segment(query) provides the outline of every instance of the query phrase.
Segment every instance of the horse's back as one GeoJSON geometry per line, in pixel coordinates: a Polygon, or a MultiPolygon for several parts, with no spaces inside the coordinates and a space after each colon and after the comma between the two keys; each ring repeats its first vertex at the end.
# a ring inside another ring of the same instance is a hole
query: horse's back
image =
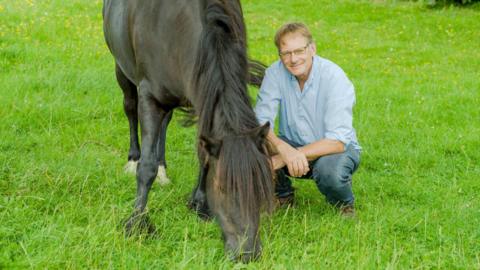
{"type": "Polygon", "coordinates": [[[191,71],[202,26],[200,15],[200,1],[178,0],[173,4],[171,0],[104,0],[104,31],[107,44],[115,58],[117,64],[132,82],[137,83],[144,77],[150,77],[153,84],[161,88],[167,88],[177,93],[186,91],[188,75],[191,71]]]}

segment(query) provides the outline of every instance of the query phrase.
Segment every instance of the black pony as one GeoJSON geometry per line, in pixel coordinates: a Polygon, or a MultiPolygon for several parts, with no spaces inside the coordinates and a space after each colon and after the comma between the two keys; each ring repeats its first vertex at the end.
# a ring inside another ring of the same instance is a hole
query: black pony
{"type": "Polygon", "coordinates": [[[247,82],[258,85],[263,75],[264,67],[247,59],[245,26],[239,0],[104,0],[103,14],[105,40],[115,59],[117,80],[124,93],[124,108],[130,124],[130,142],[129,161],[138,161],[137,174],[137,192],[134,212],[126,223],[126,234],[131,234],[136,227],[153,229],[145,213],[148,193],[157,175],[165,177],[165,145],[166,131],[174,108],[189,108],[198,123],[198,155],[200,163],[199,179],[193,193],[190,205],[201,215],[213,215],[220,224],[226,249],[239,259],[247,262],[260,254],[261,246],[258,232],[261,209],[272,209],[273,178],[266,142],[269,125],[259,126],[251,106],[247,90],[247,82]],[[140,123],[142,138],[140,155],[137,124],[140,123]]]}

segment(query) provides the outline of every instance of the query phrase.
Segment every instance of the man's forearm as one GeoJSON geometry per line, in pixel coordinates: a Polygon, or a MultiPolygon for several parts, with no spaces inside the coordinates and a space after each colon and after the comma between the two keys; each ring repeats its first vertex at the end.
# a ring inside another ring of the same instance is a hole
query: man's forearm
{"type": "Polygon", "coordinates": [[[344,153],[344,145],[341,141],[326,139],[322,139],[312,143],[299,148],[297,149],[301,152],[306,156],[309,161],[314,160],[322,156],[330,154],[340,153],[344,153]]]}
{"type": "MultiPolygon", "coordinates": [[[[340,153],[344,152],[344,145],[341,141],[326,139],[322,139],[320,140],[304,146],[297,149],[301,152],[306,156],[308,160],[314,160],[322,156],[330,154],[340,153]]],[[[268,140],[274,148],[275,154],[279,154],[278,147],[287,143],[276,136],[276,134],[272,131],[274,130],[270,130],[267,136],[268,140]]]]}

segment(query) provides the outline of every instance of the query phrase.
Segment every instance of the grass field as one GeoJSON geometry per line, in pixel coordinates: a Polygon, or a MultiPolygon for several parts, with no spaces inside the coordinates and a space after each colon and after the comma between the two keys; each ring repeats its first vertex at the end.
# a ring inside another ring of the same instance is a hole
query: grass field
{"type": "Polygon", "coordinates": [[[104,43],[101,25],[101,0],[0,0],[0,269],[24,268],[61,269],[340,269],[480,269],[480,4],[465,8],[450,7],[430,9],[419,3],[392,1],[242,0],[248,29],[250,55],[269,64],[277,59],[272,39],[275,30],[287,20],[301,20],[310,25],[318,46],[319,54],[337,63],[346,71],[356,87],[357,99],[354,123],[364,150],[361,166],[354,179],[358,219],[354,221],[341,219],[326,203],[311,181],[296,180],[298,204],[294,209],[281,209],[262,219],[261,235],[265,246],[262,259],[249,265],[235,264],[225,258],[218,225],[201,221],[184,206],[196,178],[195,128],[182,128],[176,116],[170,126],[166,153],[172,185],[162,188],[154,185],[149,200],[150,216],[160,232],[155,238],[124,238],[120,224],[131,212],[136,188],[134,177],[123,173],[128,149],[128,126],[122,110],[122,95],[114,79],[113,60],[104,43]]]}

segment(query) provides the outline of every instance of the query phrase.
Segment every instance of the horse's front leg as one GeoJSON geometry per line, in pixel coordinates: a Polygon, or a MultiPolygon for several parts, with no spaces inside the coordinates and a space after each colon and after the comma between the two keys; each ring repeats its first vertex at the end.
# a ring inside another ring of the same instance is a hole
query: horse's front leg
{"type": "Polygon", "coordinates": [[[204,220],[208,220],[211,219],[211,215],[209,207],[207,202],[206,191],[206,178],[208,171],[207,167],[200,166],[200,170],[196,187],[194,189],[190,200],[188,204],[188,207],[196,212],[198,216],[204,220]]]}
{"type": "Polygon", "coordinates": [[[151,91],[148,81],[142,81],[139,86],[139,101],[138,106],[142,136],[141,151],[142,152],[138,166],[137,173],[137,191],[134,210],[126,225],[126,234],[130,235],[137,229],[144,231],[152,232],[155,230],[153,225],[148,220],[145,210],[148,198],[148,194],[156,176],[158,169],[157,144],[159,137],[161,123],[166,114],[166,112],[157,106],[156,102],[150,93],[151,91]]]}

